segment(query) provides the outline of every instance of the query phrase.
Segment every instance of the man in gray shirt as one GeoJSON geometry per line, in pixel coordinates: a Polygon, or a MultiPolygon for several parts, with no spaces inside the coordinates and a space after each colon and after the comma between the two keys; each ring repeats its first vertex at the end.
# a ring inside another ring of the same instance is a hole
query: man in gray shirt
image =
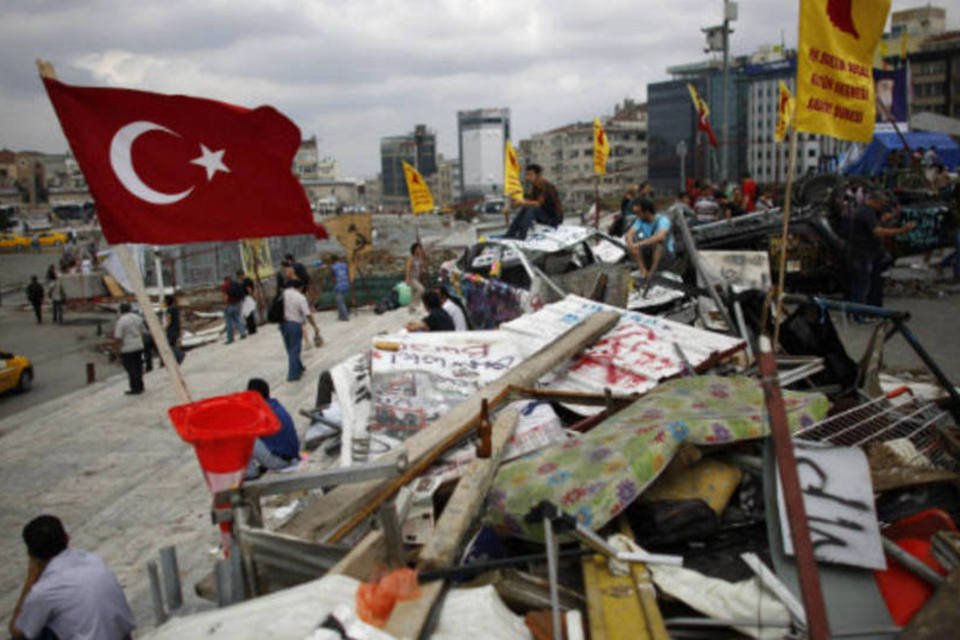
{"type": "Polygon", "coordinates": [[[143,379],[143,360],[144,342],[143,338],[144,320],[137,314],[133,313],[129,303],[122,303],[120,307],[121,317],[117,320],[114,330],[114,338],[119,343],[120,359],[122,364],[128,375],[130,389],[124,393],[130,395],[142,394],[144,390],[143,379]]]}
{"type": "Polygon", "coordinates": [[[60,640],[123,640],[131,637],[131,632],[135,625],[132,613],[117,579],[100,558],[87,552],[68,548],[69,539],[60,520],[53,515],[41,515],[24,526],[22,535],[28,551],[28,572],[21,594],[12,615],[9,630],[13,638],[41,639],[54,637],[60,640]]]}

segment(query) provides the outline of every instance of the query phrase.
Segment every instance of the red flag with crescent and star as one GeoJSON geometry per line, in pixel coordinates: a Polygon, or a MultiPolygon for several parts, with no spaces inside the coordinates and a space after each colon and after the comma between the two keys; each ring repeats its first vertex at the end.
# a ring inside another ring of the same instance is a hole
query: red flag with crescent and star
{"type": "Polygon", "coordinates": [[[709,119],[710,110],[707,104],[699,95],[694,85],[688,83],[687,88],[696,111],[697,111],[698,130],[707,134],[708,142],[712,147],[717,148],[719,145],[709,119]]]}
{"type": "Polygon", "coordinates": [[[51,78],[42,79],[71,148],[91,190],[104,235],[110,243],[130,242],[164,244],[317,233],[307,196],[290,168],[301,140],[299,128],[271,106],[249,109],[207,99],[123,89],[70,86],[51,78]]]}

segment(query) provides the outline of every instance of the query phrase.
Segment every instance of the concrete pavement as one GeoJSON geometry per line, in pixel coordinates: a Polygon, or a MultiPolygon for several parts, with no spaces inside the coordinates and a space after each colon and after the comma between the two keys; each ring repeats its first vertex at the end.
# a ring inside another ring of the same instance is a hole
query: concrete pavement
{"type": "MultiPolygon", "coordinates": [[[[146,376],[146,393],[138,397],[125,396],[126,378],[122,374],[0,420],[0,487],[0,556],[6,559],[0,579],[0,618],[5,626],[20,589],[27,561],[20,534],[23,524],[40,513],[51,513],[63,518],[74,545],[100,555],[118,575],[141,628],[154,625],[145,565],[164,545],[177,545],[186,599],[192,600],[192,584],[214,566],[211,551],[220,539],[209,518],[210,497],[191,447],[179,439],[165,413],[177,401],[161,369],[146,376]]],[[[312,406],[318,373],[366,347],[372,335],[401,328],[410,318],[402,308],[377,317],[367,310],[347,323],[337,322],[333,313],[316,313],[326,344],[303,352],[307,373],[300,382],[285,383],[286,358],[277,327],[267,324],[255,335],[231,345],[215,344],[190,352],[183,367],[188,386],[196,399],[242,390],[249,377],[260,376],[269,381],[273,394],[292,412],[301,434],[307,424],[295,413],[300,406],[312,406]]]]}

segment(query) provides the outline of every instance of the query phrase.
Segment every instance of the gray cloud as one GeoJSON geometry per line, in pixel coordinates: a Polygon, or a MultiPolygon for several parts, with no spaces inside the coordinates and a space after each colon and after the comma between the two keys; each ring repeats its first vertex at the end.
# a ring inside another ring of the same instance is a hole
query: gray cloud
{"type": "MultiPolygon", "coordinates": [[[[337,156],[348,175],[371,175],[377,171],[380,136],[404,132],[421,121],[438,130],[440,151],[454,156],[456,110],[484,106],[508,106],[512,109],[514,138],[607,112],[623,97],[645,99],[646,83],[666,78],[665,67],[703,58],[700,28],[720,21],[721,1],[551,0],[273,0],[127,2],[102,0],[82,3],[36,0],[4,3],[0,9],[0,146],[61,151],[66,145],[34,71],[34,57],[51,58],[65,82],[129,87],[206,96],[246,105],[272,104],[291,117],[307,135],[318,134],[323,153],[337,156]]],[[[742,0],[732,46],[734,53],[748,53],[760,45],[780,42],[782,30],[788,46],[796,42],[796,1],[742,0]]],[[[917,3],[895,0],[895,9],[917,3]]]]}

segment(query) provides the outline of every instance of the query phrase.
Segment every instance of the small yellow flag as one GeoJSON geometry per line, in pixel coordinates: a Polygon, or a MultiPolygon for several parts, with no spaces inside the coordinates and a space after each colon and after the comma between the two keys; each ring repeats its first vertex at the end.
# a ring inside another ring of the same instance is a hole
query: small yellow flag
{"type": "Polygon", "coordinates": [[[516,151],[509,139],[507,139],[505,145],[504,174],[504,195],[512,199],[517,200],[522,199],[523,195],[523,186],[520,177],[520,167],[516,151]]]}
{"type": "Polygon", "coordinates": [[[901,31],[900,44],[900,59],[906,59],[908,54],[908,35],[906,29],[901,31]]]}
{"type": "Polygon", "coordinates": [[[872,63],[889,12],[891,0],[800,0],[795,130],[828,135],[845,140],[868,142],[872,139],[875,126],[875,99],[872,63]]]}
{"type": "Polygon", "coordinates": [[[780,80],[779,87],[778,114],[775,133],[775,140],[780,143],[785,139],[787,131],[792,121],[795,108],[795,100],[788,87],[785,82],[780,80]]]}
{"type": "Polygon", "coordinates": [[[881,39],[881,40],[878,46],[880,58],[883,59],[889,56],[889,48],[885,40],[881,39]]]}
{"type": "Polygon", "coordinates": [[[434,210],[434,201],[431,193],[422,175],[412,166],[408,163],[404,161],[403,166],[412,212],[416,214],[428,213],[434,210]]]}
{"type": "Polygon", "coordinates": [[[610,152],[610,146],[608,138],[604,128],[599,119],[595,117],[594,124],[594,170],[597,175],[606,175],[606,165],[610,152]]]}

